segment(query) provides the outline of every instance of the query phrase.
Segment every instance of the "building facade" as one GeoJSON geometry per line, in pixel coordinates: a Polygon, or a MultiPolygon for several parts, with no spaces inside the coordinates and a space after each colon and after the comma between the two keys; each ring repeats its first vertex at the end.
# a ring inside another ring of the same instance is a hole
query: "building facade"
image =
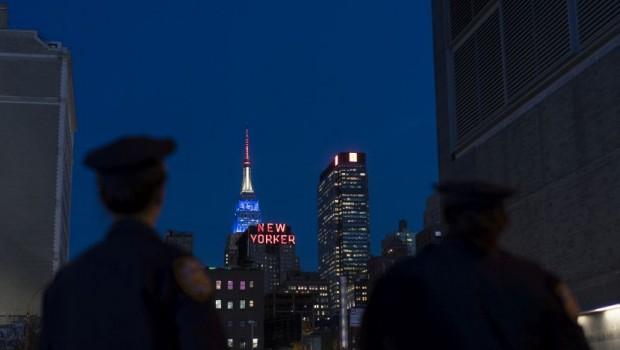
{"type": "Polygon", "coordinates": [[[0,316],[15,315],[39,314],[42,290],[68,258],[70,233],[70,203],[71,195],[74,134],[76,127],[72,78],[72,65],[69,50],[59,42],[43,42],[35,31],[7,29],[8,11],[6,5],[0,5],[0,136],[3,140],[0,152],[3,169],[0,173],[0,208],[0,219],[3,225],[0,235],[0,288],[0,316]]]}
{"type": "Polygon", "coordinates": [[[422,230],[416,235],[416,249],[418,253],[430,244],[437,244],[441,242],[444,237],[444,229],[441,222],[441,216],[440,197],[436,192],[427,198],[426,203],[423,220],[424,226],[422,230]]]}
{"type": "Polygon", "coordinates": [[[231,349],[264,349],[264,324],[265,314],[264,309],[263,272],[259,270],[245,269],[231,269],[209,268],[206,273],[215,285],[214,300],[215,307],[225,332],[227,347],[231,349]]]}
{"type": "Polygon", "coordinates": [[[310,295],[313,302],[311,317],[310,322],[314,329],[325,326],[328,319],[329,300],[328,289],[328,284],[325,280],[321,279],[319,273],[315,272],[297,272],[289,273],[285,281],[280,285],[279,292],[284,293],[298,295],[310,295]]]}
{"type": "Polygon", "coordinates": [[[194,237],[193,233],[189,232],[185,232],[172,230],[168,230],[165,234],[163,239],[165,243],[171,244],[177,247],[190,254],[193,254],[194,241],[194,237]]]}
{"type": "Polygon", "coordinates": [[[416,246],[415,233],[409,230],[406,220],[402,219],[399,222],[399,226],[398,230],[388,235],[383,239],[381,244],[382,250],[382,255],[387,256],[394,256],[398,257],[405,256],[412,256],[416,254],[416,246]]]}
{"type": "Polygon", "coordinates": [[[290,225],[283,223],[262,223],[250,226],[237,242],[239,252],[240,266],[249,266],[263,270],[265,274],[264,280],[265,294],[277,291],[280,285],[286,278],[288,274],[299,271],[299,259],[296,253],[296,237],[290,225]]]}
{"type": "Polygon", "coordinates": [[[433,0],[433,20],[440,179],[480,179],[513,186],[519,192],[506,204],[512,223],[502,242],[509,250],[537,261],[567,280],[585,310],[620,303],[620,217],[617,213],[620,206],[620,95],[620,1],[561,0],[539,1],[512,0],[464,1],[433,0]]]}
{"type": "Polygon", "coordinates": [[[318,256],[320,277],[329,282],[330,308],[330,316],[336,316],[340,314],[340,277],[344,276],[351,285],[357,278],[367,273],[367,264],[370,254],[370,241],[368,179],[366,167],[366,154],[350,152],[337,154],[334,159],[321,174],[318,189],[318,256]]]}
{"type": "Polygon", "coordinates": [[[302,272],[296,271],[290,273],[277,290],[265,296],[265,308],[266,326],[265,331],[266,345],[274,349],[279,348],[288,348],[293,344],[300,344],[304,338],[315,333],[328,325],[326,321],[329,300],[327,292],[327,283],[321,280],[317,272],[302,272]]]}
{"type": "Polygon", "coordinates": [[[348,286],[353,285],[360,278],[366,278],[368,274],[368,260],[370,256],[370,240],[368,179],[366,167],[366,157],[365,153],[349,152],[343,152],[336,155],[320,176],[317,192],[318,202],[318,257],[320,277],[328,283],[328,293],[330,300],[328,313],[334,334],[334,338],[338,340],[338,348],[345,349],[349,347],[349,331],[348,286]]]}

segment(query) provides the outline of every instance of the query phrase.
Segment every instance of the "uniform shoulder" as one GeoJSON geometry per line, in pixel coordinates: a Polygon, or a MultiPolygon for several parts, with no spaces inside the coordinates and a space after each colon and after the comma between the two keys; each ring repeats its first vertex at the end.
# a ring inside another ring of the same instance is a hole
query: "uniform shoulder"
{"type": "Polygon", "coordinates": [[[506,251],[504,250],[500,250],[499,255],[499,259],[503,262],[525,270],[528,270],[534,272],[538,272],[545,273],[546,271],[541,265],[535,262],[525,258],[506,251]]]}
{"type": "Polygon", "coordinates": [[[538,263],[522,257],[513,254],[503,250],[501,250],[499,256],[500,261],[514,272],[524,274],[531,276],[538,276],[544,279],[553,285],[559,283],[559,278],[554,274],[543,267],[538,263]]]}
{"type": "Polygon", "coordinates": [[[173,274],[176,282],[183,292],[192,299],[199,302],[204,302],[208,300],[212,297],[214,290],[214,286],[207,274],[203,265],[194,257],[190,255],[183,255],[176,258],[172,263],[173,274]]]}

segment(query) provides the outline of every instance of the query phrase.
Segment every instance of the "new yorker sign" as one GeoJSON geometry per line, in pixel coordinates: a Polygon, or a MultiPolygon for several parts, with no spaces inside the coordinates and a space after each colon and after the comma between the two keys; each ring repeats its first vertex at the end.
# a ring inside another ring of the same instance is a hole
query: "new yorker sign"
{"type": "Polygon", "coordinates": [[[252,244],[269,245],[296,245],[295,237],[289,225],[282,223],[262,223],[248,227],[249,240],[252,244]]]}

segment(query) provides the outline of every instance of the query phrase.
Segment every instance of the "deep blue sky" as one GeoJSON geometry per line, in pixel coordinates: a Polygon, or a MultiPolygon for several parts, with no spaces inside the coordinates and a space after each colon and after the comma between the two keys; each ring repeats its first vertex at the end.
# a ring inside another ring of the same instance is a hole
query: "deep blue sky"
{"type": "Polygon", "coordinates": [[[255,187],[266,219],[291,222],[298,236],[298,252],[304,269],[316,268],[316,187],[319,175],[337,151],[367,151],[370,183],[372,251],[377,252],[382,238],[397,227],[398,218],[407,218],[413,228],[420,229],[425,199],[437,174],[430,0],[194,0],[160,1],[9,0],[11,28],[38,30],[44,40],[60,41],[72,51],[78,126],[76,137],[73,188],[71,253],[73,257],[102,237],[109,222],[95,195],[94,176],[81,165],[86,151],[123,134],[169,135],[177,139],[180,151],[169,160],[171,178],[160,229],[172,228],[196,232],[196,255],[209,265],[222,265],[225,237],[233,222],[233,210],[240,190],[242,133],[246,123],[251,129],[255,187]]]}

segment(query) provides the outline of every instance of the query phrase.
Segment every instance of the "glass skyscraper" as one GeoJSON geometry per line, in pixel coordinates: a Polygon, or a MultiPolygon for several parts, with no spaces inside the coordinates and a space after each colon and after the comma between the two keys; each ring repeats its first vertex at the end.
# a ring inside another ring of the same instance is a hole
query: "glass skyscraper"
{"type": "Polygon", "coordinates": [[[370,253],[369,209],[368,200],[368,179],[366,169],[366,155],[362,153],[338,153],[321,175],[318,187],[318,256],[320,277],[329,282],[330,306],[330,315],[334,317],[340,314],[340,278],[344,277],[347,284],[352,284],[361,277],[367,277],[367,266],[370,253]]]}

